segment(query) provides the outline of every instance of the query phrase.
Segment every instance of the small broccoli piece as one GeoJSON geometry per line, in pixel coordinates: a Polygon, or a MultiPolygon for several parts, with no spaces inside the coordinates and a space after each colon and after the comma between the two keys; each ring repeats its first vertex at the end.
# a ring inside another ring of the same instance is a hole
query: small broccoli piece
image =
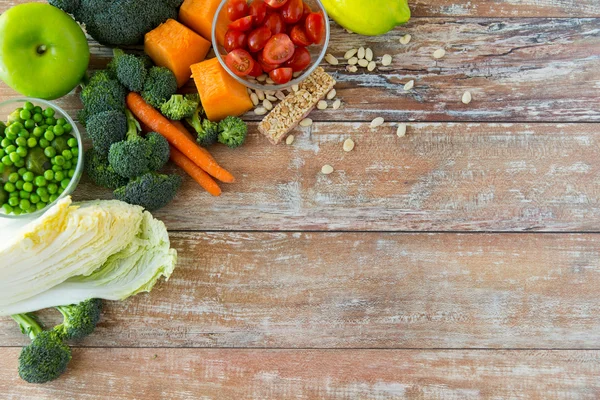
{"type": "Polygon", "coordinates": [[[126,186],[119,188],[114,191],[114,197],[119,200],[132,204],[141,206],[145,208],[149,211],[157,210],[165,206],[172,201],[183,181],[179,175],[166,175],[154,173],[147,173],[129,182],[126,186]]]}
{"type": "Polygon", "coordinates": [[[145,60],[132,54],[126,54],[122,49],[114,49],[113,52],[114,57],[108,67],[108,69],[114,73],[121,84],[125,86],[130,91],[137,92],[141,92],[147,77],[147,72],[145,62],[145,60]]]}
{"type": "Polygon", "coordinates": [[[84,165],[87,176],[97,185],[108,188],[113,190],[127,184],[128,179],[124,178],[115,172],[113,168],[109,165],[108,158],[97,151],[93,148],[92,148],[85,152],[84,165]]]}
{"type": "Polygon", "coordinates": [[[127,91],[116,79],[111,78],[109,71],[100,71],[92,76],[81,92],[80,97],[83,104],[83,108],[79,115],[79,119],[85,126],[89,118],[94,115],[105,111],[116,110],[124,110],[127,91]]]}
{"type": "Polygon", "coordinates": [[[123,111],[117,110],[111,110],[92,115],[88,120],[86,126],[87,132],[92,141],[94,148],[101,154],[107,155],[111,145],[124,140],[128,130],[128,122],[127,117],[123,111]]]}
{"type": "Polygon", "coordinates": [[[162,114],[166,117],[171,120],[180,120],[184,118],[190,117],[193,115],[199,104],[199,102],[194,98],[190,96],[184,96],[180,94],[172,95],[170,99],[162,105],[160,109],[162,114]]]}
{"type": "Polygon", "coordinates": [[[128,130],[126,136],[126,140],[111,145],[108,156],[109,163],[116,172],[123,177],[132,179],[150,171],[151,146],[144,138],[139,135],[141,129],[139,123],[130,111],[126,110],[128,125],[128,130]]]}
{"type": "Polygon", "coordinates": [[[65,306],[56,307],[63,315],[64,319],[62,324],[56,326],[54,330],[60,334],[63,338],[70,339],[81,339],[91,334],[95,329],[98,322],[99,322],[102,309],[102,300],[98,299],[89,299],[78,304],[65,306]]]}
{"type": "Polygon", "coordinates": [[[218,141],[221,143],[226,145],[231,148],[235,148],[241,146],[245,141],[247,136],[248,128],[245,122],[238,117],[228,116],[219,123],[219,128],[218,141]]]}
{"type": "Polygon", "coordinates": [[[60,335],[54,331],[44,331],[38,322],[32,314],[18,314],[11,317],[19,324],[22,333],[28,335],[32,341],[29,345],[23,348],[19,357],[19,374],[22,379],[30,383],[43,383],[57,379],[66,370],[67,366],[71,359],[71,350],[63,341],[60,335]]]}
{"type": "Polygon", "coordinates": [[[78,0],[48,0],[48,3],[70,14],[72,14],[78,9],[80,5],[80,1],[78,0]]]}
{"type": "Polygon", "coordinates": [[[145,101],[154,107],[160,109],[163,103],[167,102],[173,94],[175,94],[177,90],[177,81],[173,73],[168,69],[164,67],[152,67],[149,72],[141,94],[145,101]]]}
{"type": "Polygon", "coordinates": [[[206,147],[216,143],[218,135],[218,124],[210,121],[207,119],[201,119],[204,111],[200,104],[192,116],[188,118],[186,118],[186,122],[192,127],[197,134],[197,142],[202,146],[206,147]]]}
{"type": "Polygon", "coordinates": [[[151,153],[149,159],[149,165],[150,171],[157,171],[161,169],[168,161],[170,157],[170,149],[168,141],[164,137],[158,133],[154,132],[151,132],[146,135],[146,141],[150,144],[151,153]]]}

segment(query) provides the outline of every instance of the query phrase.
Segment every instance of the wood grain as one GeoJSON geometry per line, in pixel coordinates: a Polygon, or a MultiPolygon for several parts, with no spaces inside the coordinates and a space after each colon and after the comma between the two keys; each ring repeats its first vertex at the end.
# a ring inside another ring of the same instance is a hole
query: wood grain
{"type": "Polygon", "coordinates": [[[403,399],[596,399],[600,396],[600,351],[435,351],[351,350],[344,351],[195,349],[75,349],[71,367],[61,380],[43,385],[26,385],[16,375],[18,349],[4,347],[0,352],[0,390],[6,400],[22,398],[23,394],[38,399],[213,399],[217,400],[310,399],[353,399],[376,400],[403,399]]]}
{"type": "MultiPolygon", "coordinates": [[[[597,299],[600,282],[600,235],[556,234],[396,234],[368,233],[172,233],[172,241],[180,256],[179,264],[170,281],[162,284],[149,295],[141,295],[123,303],[110,303],[97,332],[80,344],[85,346],[172,347],[365,348],[535,348],[596,349],[600,340],[600,304],[597,299]]],[[[27,343],[13,320],[0,319],[0,343],[6,347],[27,343]]],[[[44,320],[49,327],[59,322],[59,312],[45,312],[44,320]]]]}
{"type": "MultiPolygon", "coordinates": [[[[347,34],[339,26],[333,29],[329,52],[341,58],[348,49],[360,46],[370,46],[377,56],[393,55],[393,64],[370,73],[346,73],[343,63],[336,67],[324,65],[338,79],[338,96],[344,103],[340,110],[315,111],[310,116],[316,121],[370,121],[379,115],[390,121],[531,121],[600,122],[600,98],[597,94],[600,87],[600,19],[486,19],[418,18],[405,27],[400,28],[385,36],[370,38],[347,34]],[[409,31],[414,38],[409,45],[403,46],[398,43],[399,37],[409,31]],[[441,60],[433,60],[432,53],[441,46],[447,50],[447,55],[441,60]],[[473,94],[473,102],[467,106],[460,102],[464,90],[473,94]],[[402,87],[408,80],[415,80],[415,88],[407,94],[402,87]]],[[[93,68],[104,67],[112,50],[96,45],[92,45],[93,68]]],[[[81,106],[76,94],[72,94],[56,101],[73,115],[81,106]]],[[[3,84],[0,88],[0,98],[11,98],[17,95],[3,84]]],[[[261,118],[251,113],[245,118],[256,120],[261,118]]],[[[186,90],[194,90],[192,85],[186,90]]]]}
{"type": "Polygon", "coordinates": [[[435,16],[444,17],[452,16],[461,17],[487,17],[491,18],[506,17],[600,17],[600,4],[595,0],[509,0],[409,0],[413,16],[424,17],[431,17],[435,16]]]}
{"type": "MultiPolygon", "coordinates": [[[[273,146],[252,126],[247,145],[234,151],[218,145],[211,150],[217,159],[238,177],[238,183],[222,186],[224,193],[219,199],[209,196],[194,182],[187,178],[176,200],[157,214],[171,230],[346,230],[393,231],[435,230],[476,231],[597,231],[600,226],[600,133],[595,124],[410,124],[406,138],[397,138],[395,123],[371,130],[368,123],[316,123],[310,128],[300,128],[295,131],[296,140],[292,146],[273,146]],[[356,142],[356,149],[350,153],[343,152],[342,143],[349,136],[356,142]],[[331,164],[336,171],[326,177],[319,172],[324,164],[331,164]]],[[[78,199],[109,198],[110,192],[83,182],[76,193],[78,199]]]]}

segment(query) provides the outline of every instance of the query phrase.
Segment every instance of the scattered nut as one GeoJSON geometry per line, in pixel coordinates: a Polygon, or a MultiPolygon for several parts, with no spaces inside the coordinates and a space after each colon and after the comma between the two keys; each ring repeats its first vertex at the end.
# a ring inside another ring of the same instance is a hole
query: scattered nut
{"type": "Polygon", "coordinates": [[[406,135],[407,129],[407,125],[403,123],[400,123],[397,129],[397,136],[399,137],[403,137],[406,135]]]}
{"type": "Polygon", "coordinates": [[[308,118],[305,118],[298,124],[303,127],[308,127],[312,125],[313,123],[312,119],[308,118]]]}
{"type": "Polygon", "coordinates": [[[358,59],[364,59],[366,54],[366,51],[364,47],[360,47],[357,52],[357,55],[358,59]]]}
{"type": "Polygon", "coordinates": [[[337,93],[335,89],[333,89],[327,94],[326,98],[329,100],[331,100],[335,98],[337,93]]]}
{"type": "Polygon", "coordinates": [[[292,88],[293,92],[297,92],[299,89],[299,85],[296,84],[292,86],[292,88]]]}
{"type": "Polygon", "coordinates": [[[358,61],[358,65],[362,67],[367,67],[369,62],[365,59],[361,59],[359,60],[358,61]]]}
{"type": "Polygon", "coordinates": [[[349,65],[351,66],[347,66],[346,70],[349,72],[354,73],[358,71],[358,67],[357,69],[356,65],[349,65]]]}
{"type": "Polygon", "coordinates": [[[324,100],[320,100],[317,104],[317,109],[322,110],[323,110],[327,109],[328,105],[326,101],[324,100]]]}
{"type": "Polygon", "coordinates": [[[355,146],[355,144],[353,140],[349,138],[345,140],[343,144],[343,150],[347,152],[349,152],[353,150],[355,146]]]}
{"type": "Polygon", "coordinates": [[[259,99],[256,93],[252,92],[250,95],[251,100],[254,106],[257,106],[259,103],[259,99]]]}
{"type": "Polygon", "coordinates": [[[293,143],[295,138],[294,135],[289,135],[286,139],[286,143],[287,145],[291,145],[293,143]]]}
{"type": "Polygon", "coordinates": [[[368,61],[372,61],[373,59],[373,52],[371,48],[367,48],[365,52],[365,57],[368,61]]]}
{"type": "Polygon", "coordinates": [[[348,50],[344,55],[344,59],[348,60],[356,55],[358,51],[358,49],[354,48],[355,49],[348,50]]]}
{"type": "Polygon", "coordinates": [[[268,76],[265,82],[270,85],[272,85],[276,83],[269,77],[268,76]]]}
{"type": "Polygon", "coordinates": [[[404,45],[408,44],[411,40],[411,38],[412,38],[410,34],[406,34],[400,38],[400,43],[404,45]]]}
{"type": "Polygon", "coordinates": [[[265,99],[262,103],[263,107],[267,110],[269,111],[273,109],[273,106],[270,100],[269,99],[265,99]]]}
{"type": "Polygon", "coordinates": [[[255,91],[257,95],[259,100],[261,101],[265,100],[265,95],[264,91],[263,91],[259,89],[255,91]]]}
{"type": "Polygon", "coordinates": [[[324,165],[321,170],[322,174],[328,175],[332,173],[334,170],[332,166],[327,164],[328,165],[324,165]]]}
{"type": "Polygon", "coordinates": [[[376,62],[374,61],[370,61],[367,66],[367,70],[370,71],[374,71],[376,67],[376,62]]]}
{"type": "Polygon", "coordinates": [[[263,74],[259,76],[256,78],[259,82],[264,82],[267,78],[268,76],[265,74],[263,74]]]}
{"type": "Polygon", "coordinates": [[[348,29],[345,29],[347,33],[351,34],[355,33],[354,32],[348,29]]]}
{"type": "Polygon", "coordinates": [[[275,97],[279,100],[284,100],[286,96],[282,91],[277,91],[275,95],[275,97]]]}
{"type": "Polygon", "coordinates": [[[373,119],[370,125],[371,128],[375,128],[381,126],[384,122],[384,118],[380,117],[376,117],[378,118],[373,119]]]}
{"type": "Polygon", "coordinates": [[[357,57],[353,57],[349,59],[348,62],[349,65],[356,65],[358,62],[359,61],[357,57]]]}
{"type": "Polygon", "coordinates": [[[445,49],[441,48],[434,51],[433,56],[435,59],[439,59],[445,56],[446,52],[445,49]]]}
{"type": "Polygon", "coordinates": [[[278,97],[276,97],[272,95],[267,94],[266,97],[267,100],[271,101],[271,102],[279,100],[276,98],[278,97]]]}
{"type": "Polygon", "coordinates": [[[410,91],[414,86],[414,80],[411,80],[405,84],[404,87],[404,91],[410,91]]]}
{"type": "Polygon", "coordinates": [[[254,111],[255,114],[258,115],[265,115],[267,113],[267,109],[263,107],[257,107],[254,111]]]}
{"type": "Polygon", "coordinates": [[[387,66],[391,65],[392,61],[392,56],[388,54],[386,54],[382,57],[382,61],[381,62],[383,66],[387,66]]]}
{"type": "Polygon", "coordinates": [[[339,62],[336,57],[329,53],[325,56],[325,59],[329,64],[334,65],[338,65],[339,63],[339,62]]]}
{"type": "Polygon", "coordinates": [[[467,104],[469,104],[472,100],[472,96],[470,92],[468,91],[467,91],[463,94],[462,99],[462,103],[467,104]]]}
{"type": "Polygon", "coordinates": [[[341,105],[341,100],[338,99],[334,101],[332,105],[332,108],[335,110],[339,109],[341,105]]]}

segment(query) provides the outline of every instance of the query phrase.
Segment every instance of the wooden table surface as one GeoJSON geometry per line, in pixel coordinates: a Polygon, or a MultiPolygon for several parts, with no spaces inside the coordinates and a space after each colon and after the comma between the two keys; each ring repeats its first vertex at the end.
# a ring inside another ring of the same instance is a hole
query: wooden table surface
{"type": "MultiPolygon", "coordinates": [[[[239,177],[239,183],[225,186],[222,198],[211,198],[187,177],[176,201],[155,215],[165,221],[181,260],[171,279],[148,294],[108,306],[96,333],[74,346],[72,366],[60,380],[41,386],[26,385],[16,375],[18,352],[27,341],[10,319],[0,319],[0,398],[223,399],[600,399],[600,3],[596,0],[414,0],[411,23],[377,39],[351,35],[334,25],[330,52],[341,58],[345,51],[365,44],[378,55],[393,54],[393,64],[372,72],[346,73],[344,65],[324,67],[336,77],[342,109],[312,112],[313,127],[297,129],[293,146],[271,146],[252,122],[248,145],[234,152],[217,146],[214,156],[239,177]],[[350,136],[357,143],[354,152],[344,154],[341,143],[350,136]],[[399,139],[395,133],[398,122],[408,122],[408,136],[399,139]],[[369,122],[380,115],[387,123],[372,131],[369,122]],[[459,101],[464,91],[473,93],[473,102],[466,106],[459,101]],[[322,165],[332,164],[336,171],[327,177],[319,173],[322,165]],[[443,46],[448,54],[436,61],[431,54],[443,46]],[[405,93],[403,84],[414,78],[415,89],[405,93]],[[398,43],[404,33],[413,35],[409,45],[398,43]]],[[[77,192],[77,199],[110,198],[108,192],[83,182],[77,192]]],[[[108,50],[94,44],[92,67],[105,66],[108,50]]],[[[73,115],[81,105],[76,94],[57,101],[73,115]]],[[[1,100],[17,96],[4,85],[0,87],[1,100]]],[[[43,319],[50,324],[59,320],[57,313],[43,312],[43,319]]],[[[24,0],[0,0],[0,11],[24,0]]]]}

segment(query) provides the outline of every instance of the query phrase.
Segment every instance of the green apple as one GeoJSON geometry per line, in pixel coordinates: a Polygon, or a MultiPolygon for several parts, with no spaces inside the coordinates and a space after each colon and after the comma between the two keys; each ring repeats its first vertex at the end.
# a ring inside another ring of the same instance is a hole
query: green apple
{"type": "Polygon", "coordinates": [[[22,95],[50,100],[63,96],[68,93],[80,83],[87,69],[90,56],[88,42],[81,28],[68,14],[53,6],[42,3],[25,3],[11,8],[0,16],[0,79],[22,95]]]}

